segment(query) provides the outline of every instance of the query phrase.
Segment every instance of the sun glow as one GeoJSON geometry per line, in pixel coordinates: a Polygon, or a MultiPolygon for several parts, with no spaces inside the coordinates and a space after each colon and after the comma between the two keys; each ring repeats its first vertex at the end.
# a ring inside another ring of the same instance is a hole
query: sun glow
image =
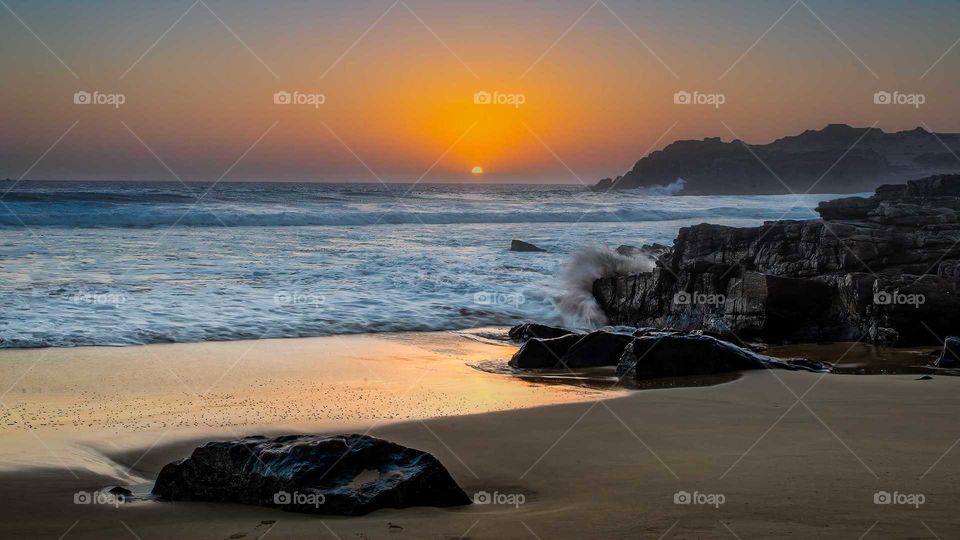
{"type": "Polygon", "coordinates": [[[471,171],[472,174],[476,175],[480,175],[484,172],[482,167],[478,166],[474,166],[471,171]]]}

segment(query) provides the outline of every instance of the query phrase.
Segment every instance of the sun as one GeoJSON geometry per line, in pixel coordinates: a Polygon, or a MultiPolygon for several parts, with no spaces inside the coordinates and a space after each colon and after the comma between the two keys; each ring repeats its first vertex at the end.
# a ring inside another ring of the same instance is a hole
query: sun
{"type": "Polygon", "coordinates": [[[472,168],[471,173],[475,175],[480,175],[484,172],[482,167],[480,166],[476,166],[472,168]]]}

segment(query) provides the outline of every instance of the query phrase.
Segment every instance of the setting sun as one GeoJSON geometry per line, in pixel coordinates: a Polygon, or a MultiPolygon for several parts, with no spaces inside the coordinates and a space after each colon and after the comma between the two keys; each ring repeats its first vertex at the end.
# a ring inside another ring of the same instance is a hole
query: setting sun
{"type": "Polygon", "coordinates": [[[472,168],[471,173],[475,175],[480,175],[484,173],[483,168],[479,166],[476,166],[472,168]]]}

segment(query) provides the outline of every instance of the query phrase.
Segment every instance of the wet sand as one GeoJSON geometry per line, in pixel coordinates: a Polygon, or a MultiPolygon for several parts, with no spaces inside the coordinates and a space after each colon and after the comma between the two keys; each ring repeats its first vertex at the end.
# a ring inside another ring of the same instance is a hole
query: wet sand
{"type": "Polygon", "coordinates": [[[19,538],[667,538],[960,538],[954,507],[960,473],[957,416],[960,411],[960,378],[936,376],[920,381],[916,375],[848,376],[785,372],[750,372],[735,380],[707,387],[627,391],[534,382],[475,370],[466,364],[508,357],[513,349],[449,334],[400,334],[392,335],[105,349],[2,351],[5,413],[2,423],[0,513],[4,519],[0,537],[19,538]],[[145,493],[164,463],[187,455],[197,441],[257,433],[366,431],[435,454],[469,494],[481,491],[522,497],[523,505],[472,505],[460,508],[387,510],[356,518],[305,516],[263,508],[201,503],[136,502],[121,506],[73,504],[73,494],[120,483],[145,493]],[[925,495],[921,506],[873,504],[877,491],[925,495]],[[679,491],[722,501],[719,506],[674,504],[679,491]]]}
{"type": "Polygon", "coordinates": [[[292,429],[333,430],[356,426],[520,408],[592,399],[612,392],[575,385],[543,386],[473,369],[470,365],[485,362],[504,362],[517,348],[512,345],[474,339],[469,335],[439,332],[341,336],[299,339],[157,345],[134,347],[96,347],[0,351],[0,383],[2,408],[0,412],[0,470],[27,465],[71,465],[65,454],[95,460],[95,452],[152,446],[178,436],[230,435],[253,430],[276,432],[292,429]]]}

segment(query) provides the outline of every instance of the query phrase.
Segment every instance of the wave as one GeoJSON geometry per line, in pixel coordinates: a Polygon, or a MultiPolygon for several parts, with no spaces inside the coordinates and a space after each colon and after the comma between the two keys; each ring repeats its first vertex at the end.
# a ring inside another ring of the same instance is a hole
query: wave
{"type": "Polygon", "coordinates": [[[607,324],[606,317],[593,295],[592,291],[595,280],[601,277],[633,274],[652,270],[654,263],[651,257],[644,255],[628,257],[607,248],[597,247],[589,247],[581,249],[573,254],[561,277],[565,289],[555,297],[554,302],[558,311],[568,326],[575,327],[595,327],[607,324]]]}
{"type": "Polygon", "coordinates": [[[800,207],[787,210],[732,207],[666,210],[650,209],[618,209],[611,211],[588,209],[557,211],[462,211],[454,210],[394,211],[389,206],[375,210],[361,210],[354,208],[310,208],[272,209],[243,207],[236,205],[225,207],[199,205],[134,205],[108,209],[76,205],[56,205],[52,207],[38,208],[20,203],[6,203],[0,210],[0,227],[120,228],[145,228],[178,226],[191,227],[216,227],[220,226],[243,227],[347,226],[419,224],[428,225],[467,224],[570,223],[631,223],[698,219],[713,220],[720,218],[749,219],[806,219],[817,217],[811,210],[800,207]]]}
{"type": "Polygon", "coordinates": [[[684,190],[686,183],[685,179],[680,178],[666,185],[654,185],[639,189],[640,192],[644,194],[651,195],[670,196],[679,194],[684,190]]]}
{"type": "Polygon", "coordinates": [[[195,202],[199,197],[190,194],[175,192],[125,192],[79,191],[34,192],[26,191],[12,191],[2,197],[5,203],[61,203],[80,202],[117,204],[122,203],[186,203],[195,202]]]}

